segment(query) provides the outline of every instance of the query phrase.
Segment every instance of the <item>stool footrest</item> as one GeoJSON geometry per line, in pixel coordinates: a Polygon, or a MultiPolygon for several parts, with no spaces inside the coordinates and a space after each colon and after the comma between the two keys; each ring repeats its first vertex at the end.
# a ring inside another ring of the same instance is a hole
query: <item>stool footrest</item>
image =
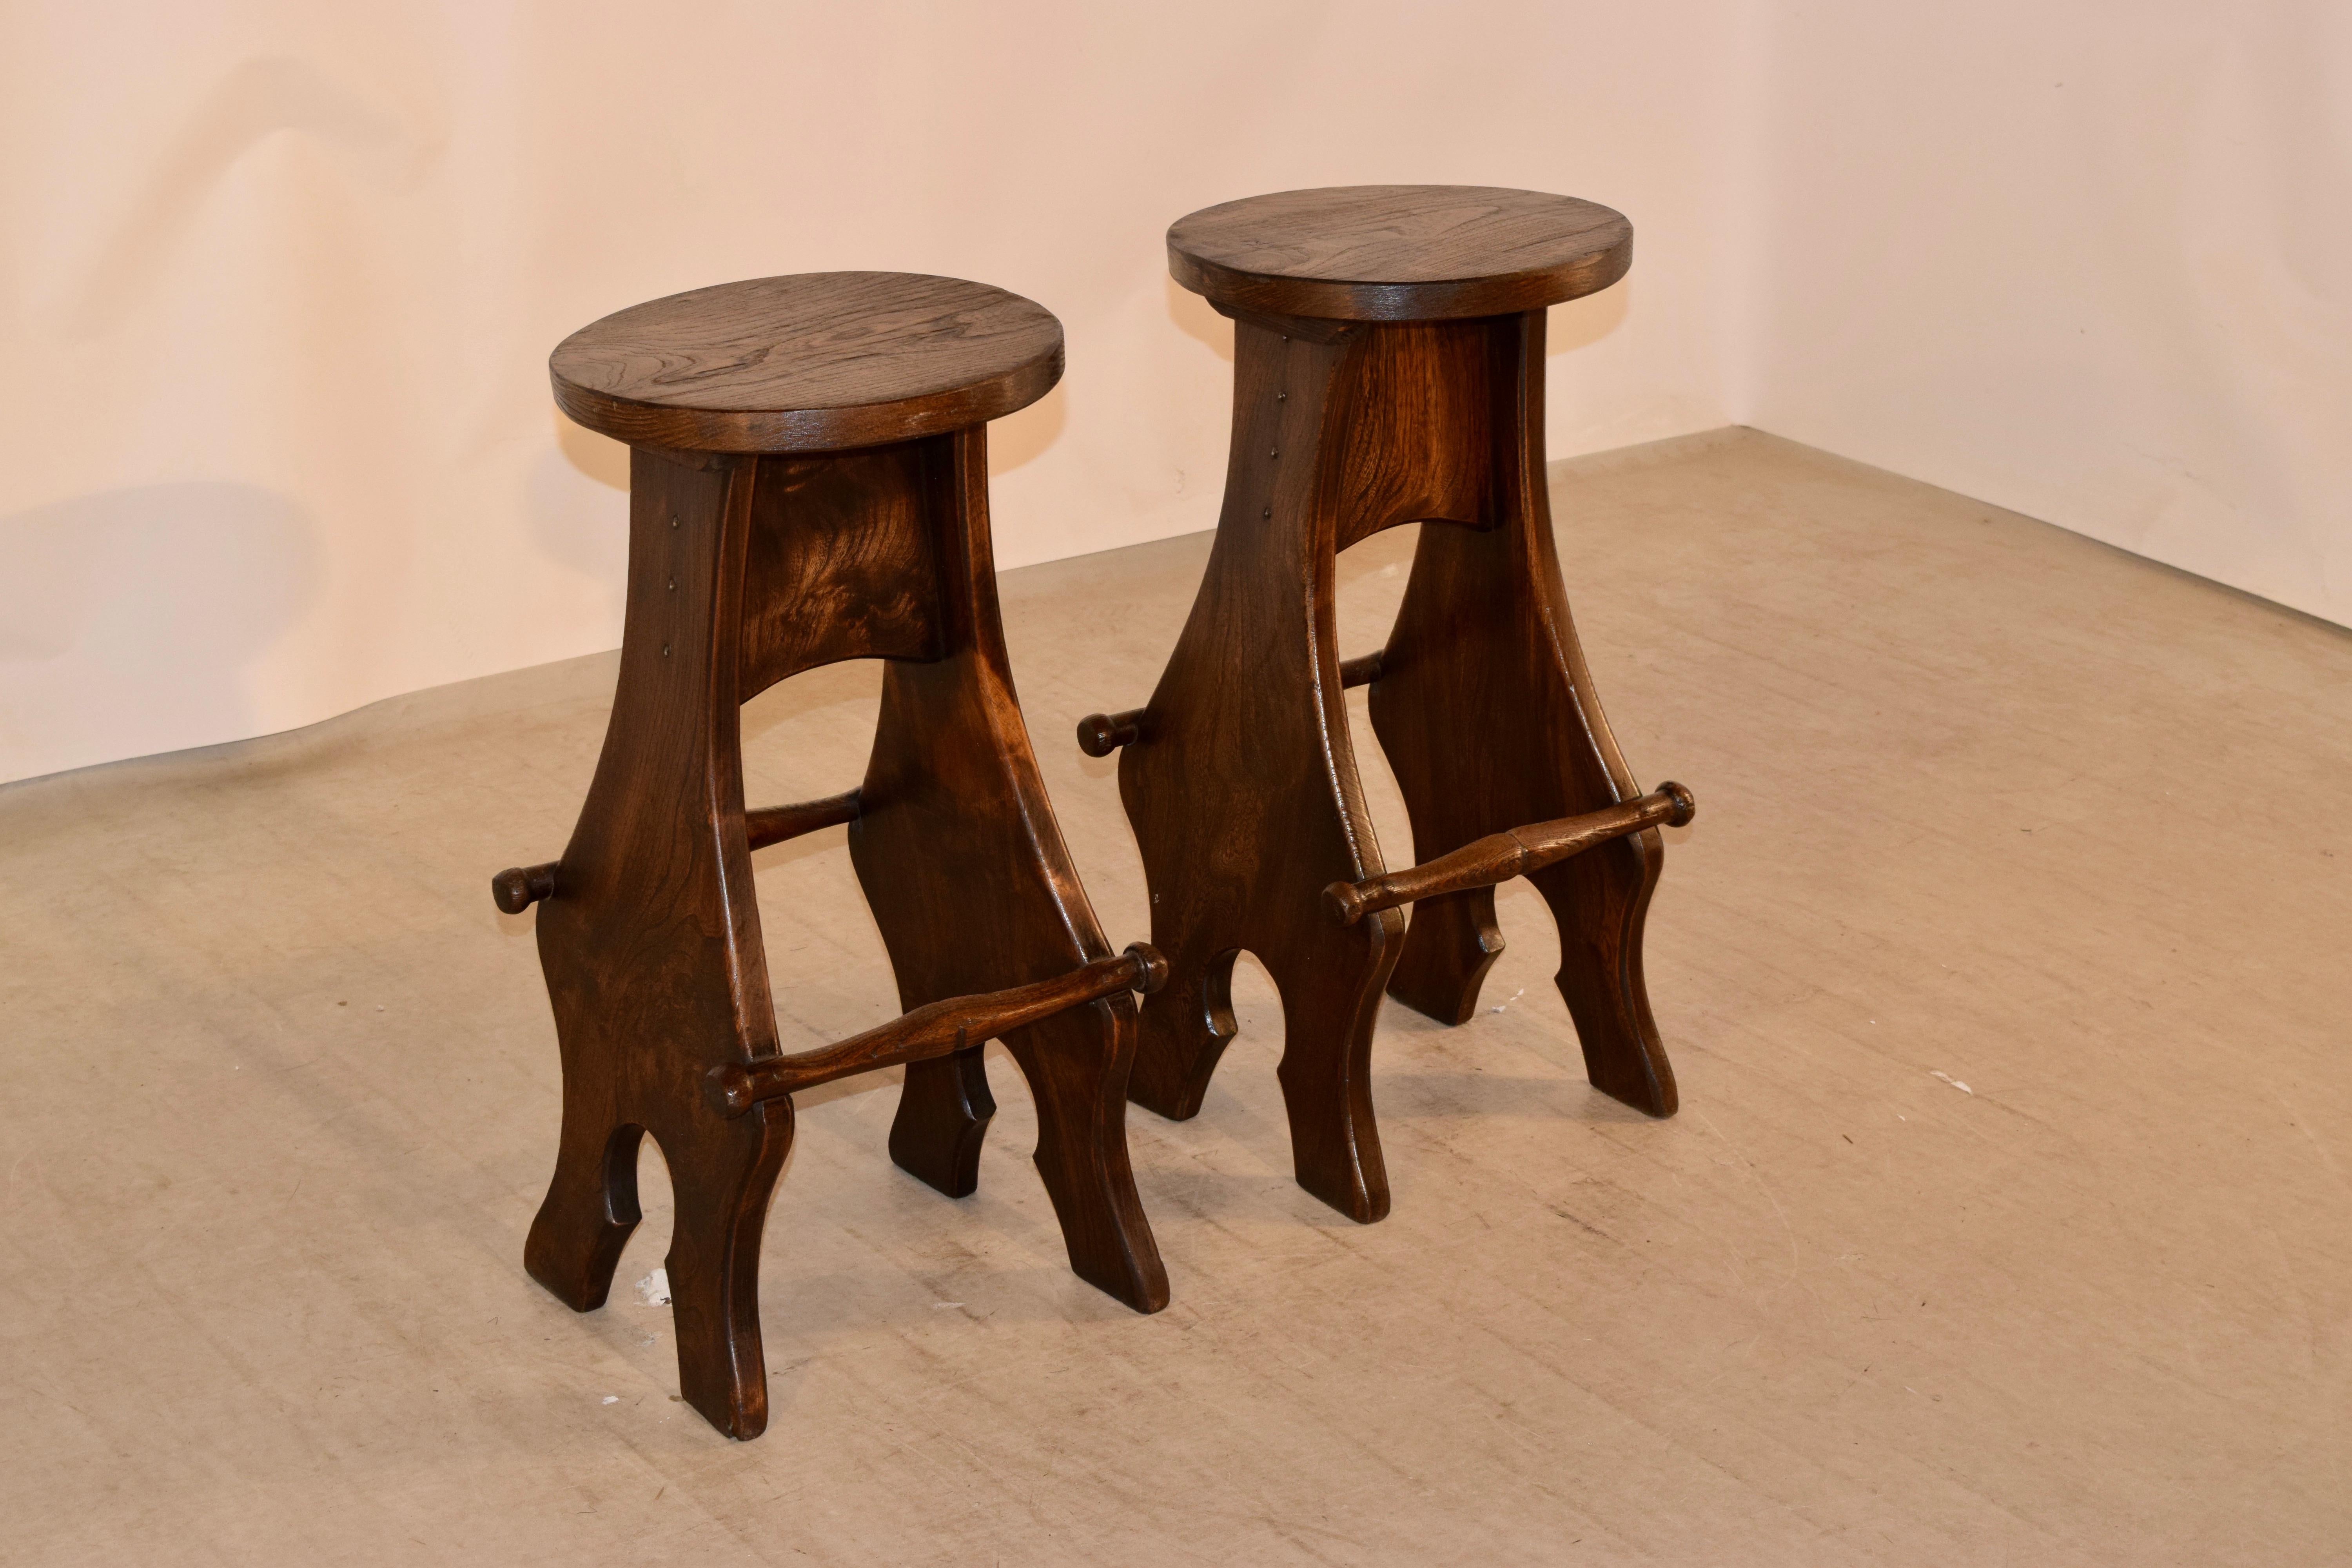
{"type": "Polygon", "coordinates": [[[1527,875],[1599,845],[1659,825],[1683,826],[1692,819],[1696,806],[1690,790],[1670,781],[1652,794],[1600,811],[1524,826],[1482,838],[1427,863],[1354,882],[1334,881],[1324,889],[1325,905],[1336,924],[1353,925],[1365,914],[1437,896],[1487,886],[1527,875]]]}
{"type": "Polygon", "coordinates": [[[781,806],[747,810],[744,819],[749,847],[753,851],[824,827],[856,820],[861,813],[860,793],[855,789],[837,795],[781,806]]]}
{"type": "Polygon", "coordinates": [[[860,1072],[941,1057],[1071,1008],[1126,991],[1155,993],[1168,977],[1168,961],[1149,944],[1135,943],[1115,957],[1095,961],[1057,978],[1014,988],[948,999],[912,1010],[893,1021],[839,1042],[803,1053],[712,1069],[705,1083],[714,1109],[731,1119],[744,1114],[756,1104],[860,1072]]]}

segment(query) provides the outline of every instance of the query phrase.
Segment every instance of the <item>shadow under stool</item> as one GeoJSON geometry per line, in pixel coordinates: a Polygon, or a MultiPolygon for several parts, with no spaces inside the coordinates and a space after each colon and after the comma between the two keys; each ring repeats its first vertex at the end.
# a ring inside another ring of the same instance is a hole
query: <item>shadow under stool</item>
{"type": "Polygon", "coordinates": [[[1139,992],[1156,988],[1166,966],[1148,947],[1110,952],[1068,857],[1038,772],[1009,670],[993,576],[984,426],[1045,395],[1064,366],[1060,323],[1031,300],[972,282],[896,273],[827,273],[768,279],[697,290],[619,311],[565,339],[550,361],[556,399],[571,418],[631,445],[631,534],[624,648],[609,731],[576,828],[559,861],[499,873],[493,892],[509,913],[540,904],[536,932],[563,1060],[563,1114],[555,1174],[526,1243],[530,1274],[575,1310],[600,1307],[639,1211],[635,1186],[640,1137],[650,1131],[667,1161],[677,1199],[669,1271],[683,1396],[730,1436],[756,1436],[768,1418],[757,1288],[762,1224],[793,1132],[792,1092],[858,1072],[903,1064],[906,1079],[888,1144],[896,1163],[950,1197],[972,1193],[992,1101],[982,1047],[1000,1037],[1030,1084],[1040,1128],[1035,1157],[1077,1275],[1141,1312],[1166,1305],[1167,1278],[1136,1194],[1123,1128],[1139,992]],[[832,1046],[785,1056],[780,1047],[750,858],[754,849],[839,822],[899,984],[904,1017],[832,1046]],[[745,810],[739,740],[740,705],[797,671],[863,657],[887,660],[875,745],[860,787],[822,801],[745,810]]]}
{"type": "Polygon", "coordinates": [[[1234,1026],[1228,989],[1238,951],[1256,953],[1278,986],[1286,1032],[1279,1069],[1300,1185],[1360,1223],[1381,1219],[1391,1205],[1369,1086],[1370,1050],[1382,991],[1443,1023],[1466,1022],[1501,942],[1492,886],[1524,875],[1548,901],[1561,940],[1560,988],[1595,1087],[1656,1117],[1676,1109],[1674,1077],[1652,1016],[1642,970],[1643,923],[1664,860],[1658,826],[1690,821],[1695,802],[1678,784],[1643,794],[1612,739],[1575,636],[1548,511],[1543,427],[1546,307],[1606,288],[1628,270],[1632,227],[1614,210],[1569,197],[1486,187],[1375,186],[1299,191],[1230,202],[1184,216],[1167,234],[1172,275],[1235,322],[1234,433],[1217,539],[1191,616],[1147,706],[1082,721],[1079,744],[1097,757],[1123,747],[1118,776],[1151,891],[1152,942],[1168,955],[1171,981],[1145,1003],[1130,1098],[1171,1119],[1194,1116],[1234,1026]],[[1424,522],[1395,627],[1381,650],[1343,660],[1334,633],[1335,554],[1379,531],[1424,522]],[[1407,802],[1419,865],[1386,873],[1360,785],[1343,691],[1368,683],[1370,721],[1407,802]]]}

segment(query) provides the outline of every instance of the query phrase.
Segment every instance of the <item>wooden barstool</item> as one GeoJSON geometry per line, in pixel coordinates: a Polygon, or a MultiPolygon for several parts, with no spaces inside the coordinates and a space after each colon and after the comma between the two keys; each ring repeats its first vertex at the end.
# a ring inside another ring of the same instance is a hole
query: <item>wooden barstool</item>
{"type": "Polygon", "coordinates": [[[756,1286],[762,1223],[793,1134],[792,1092],[854,1073],[903,1064],[906,1080],[888,1145],[896,1163],[951,1197],[971,1193],[992,1101],[981,1047],[999,1037],[1029,1080],[1040,1123],[1036,1158],[1077,1275],[1142,1312],[1166,1304],[1167,1279],[1134,1187],[1123,1129],[1138,990],[1155,989],[1166,968],[1148,947],[1111,953],[1070,862],[1039,775],[1008,668],[994,582],[987,499],[985,425],[1041,397],[1064,367],[1060,323],[1031,300],[971,281],[886,272],[780,277],[697,290],[619,311],[566,339],[550,362],[558,404],[575,420],[631,445],[631,542],[624,651],[610,729],[576,829],[560,861],[499,873],[493,892],[509,913],[541,902],[537,937],[562,1051],[564,1111],[555,1175],[526,1244],[530,1273],[575,1310],[600,1307],[639,1210],[635,1193],[639,1137],[651,1131],[667,1157],[677,1199],[669,1271],[684,1397],[730,1436],[756,1436],[767,1419],[756,1286]],[[831,1047],[782,1054],[752,885],[751,850],[835,823],[848,823],[851,857],[894,967],[906,1016],[831,1047]],[[887,659],[876,744],[861,786],[826,800],[745,811],[739,745],[740,704],[793,673],[854,657],[887,659]]]}
{"type": "Polygon", "coordinates": [[[1543,430],[1546,306],[1605,288],[1628,269],[1632,229],[1617,212],[1572,198],[1506,189],[1387,185],[1300,191],[1226,203],[1180,219],[1167,236],[1172,275],[1235,321],[1234,435],[1216,542],[1189,620],[1147,707],[1082,721],[1079,743],[1098,757],[1122,746],[1119,784],[1150,885],[1153,942],[1169,955],[1171,982],[1145,1005],[1130,1098],[1166,1117],[1191,1118],[1234,1029],[1228,986],[1238,950],[1255,952],[1279,988],[1286,1036],[1279,1068],[1300,1184],[1357,1221],[1379,1220],[1391,1204],[1368,1085],[1369,1056],[1381,991],[1444,1023],[1466,1022],[1501,944],[1492,885],[1527,875],[1550,905],[1563,950],[1558,978],[1596,1087],[1655,1116],[1673,1113],[1676,1092],[1642,978],[1643,921],[1663,862],[1658,824],[1687,822],[1695,805],[1679,784],[1643,795],[1612,740],[1574,635],[1548,511],[1543,430]],[[1335,553],[1384,529],[1425,521],[1396,626],[1381,651],[1342,660],[1333,633],[1335,553]],[[1419,866],[1385,874],[1360,785],[1342,691],[1369,682],[1371,721],[1408,803],[1419,866]]]}

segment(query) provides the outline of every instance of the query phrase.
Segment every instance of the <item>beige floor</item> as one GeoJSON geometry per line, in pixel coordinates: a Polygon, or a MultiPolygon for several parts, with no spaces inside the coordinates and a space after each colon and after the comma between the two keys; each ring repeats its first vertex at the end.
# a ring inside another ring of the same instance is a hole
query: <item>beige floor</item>
{"type": "MultiPolygon", "coordinates": [[[[13,1563],[2318,1563],[2352,1559],[2352,637],[1974,502],[1759,437],[1727,434],[1562,467],[1557,494],[1571,589],[1608,708],[1639,776],[1693,784],[1702,815],[1673,839],[1650,932],[1652,989],[1686,1109],[1654,1124],[1591,1092],[1549,976],[1554,943],[1530,893],[1508,891],[1490,1010],[1457,1031],[1391,1009],[1375,1063],[1396,1211],[1359,1229],[1293,1186],[1273,1066],[1280,1029],[1271,986],[1244,966],[1241,1038],[1194,1123],[1130,1115],[1136,1166],[1175,1289],[1166,1313],[1140,1319],[1071,1279],[1027,1153],[1034,1121],[1009,1062],[978,1197],[948,1203],[888,1164],[887,1078],[812,1095],[770,1225],[763,1283],[774,1422],[762,1440],[730,1446],[676,1401],[669,1317],[629,1290],[667,1246],[658,1159],[613,1306],[575,1318],[520,1269],[557,1121],[557,1064],[528,921],[494,914],[487,874],[560,849],[598,747],[613,664],[600,658],[404,698],[298,734],[0,790],[0,1558],[13,1563]]],[[[1203,536],[1011,574],[1003,587],[1015,666],[1064,825],[1115,942],[1144,931],[1139,869],[1109,770],[1067,742],[1077,714],[1141,700],[1192,595],[1203,536]]],[[[836,829],[759,858],[788,1048],[877,1022],[894,995],[836,829]]],[[[757,799],[829,793],[860,774],[874,669],[818,673],[755,703],[747,729],[757,799]]],[[[1372,647],[1402,587],[1409,530],[1347,556],[1343,648],[1372,647]]],[[[1391,854],[1410,844],[1386,773],[1366,758],[1391,854]]]]}

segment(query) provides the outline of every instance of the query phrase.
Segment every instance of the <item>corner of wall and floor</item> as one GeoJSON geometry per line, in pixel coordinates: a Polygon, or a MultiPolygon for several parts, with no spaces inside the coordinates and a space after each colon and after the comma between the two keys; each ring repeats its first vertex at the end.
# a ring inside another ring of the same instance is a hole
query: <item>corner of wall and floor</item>
{"type": "Polygon", "coordinates": [[[1245,190],[1376,180],[1482,181],[1575,191],[1628,210],[1641,239],[1626,282],[1554,313],[1548,429],[1556,457],[1745,425],[2020,511],[2340,624],[2352,616],[2352,140],[2342,125],[2352,14],[2304,0],[2231,9],[2160,0],[2123,28],[2100,6],[2000,0],[1953,16],[1843,1],[1706,0],[1701,19],[1580,4],[1505,6],[1525,46],[1505,58],[1409,5],[1364,27],[1307,5],[1226,4],[1233,16],[1096,12],[1045,41],[973,14],[904,37],[861,15],[789,5],[751,20],[690,102],[625,94],[636,61],[614,33],[514,9],[498,38],[446,36],[415,18],[226,22],[161,11],[100,48],[76,28],[33,26],[15,53],[9,185],[21,246],[0,342],[19,372],[1,395],[16,442],[0,524],[0,780],[285,731],[399,693],[580,656],[617,643],[626,479],[622,453],[551,410],[541,364],[562,333],[616,306],[721,277],[860,265],[956,272],[1030,292],[1065,316],[1072,352],[1065,385],[992,432],[1000,562],[1009,567],[1204,528],[1223,464],[1230,346],[1223,323],[1164,277],[1158,236],[1175,213],[1245,190]],[[892,130],[779,172],[762,153],[880,106],[892,130]],[[714,191],[748,185],[772,195],[715,223],[714,191]],[[562,110],[584,92],[619,107],[584,127],[562,110]],[[1228,40],[1242,31],[1278,46],[1237,66],[1228,40]],[[949,133],[984,107],[998,136],[949,133]],[[1377,77],[1416,89],[1367,96],[1349,84],[1377,77]]]}

